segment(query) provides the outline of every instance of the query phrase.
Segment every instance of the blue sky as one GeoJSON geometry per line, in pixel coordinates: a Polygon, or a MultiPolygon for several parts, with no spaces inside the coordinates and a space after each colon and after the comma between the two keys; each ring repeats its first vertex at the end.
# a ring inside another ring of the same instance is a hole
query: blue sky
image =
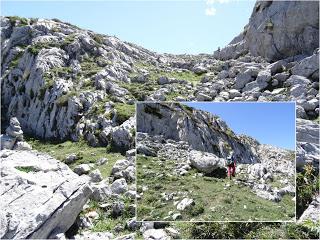
{"type": "Polygon", "coordinates": [[[137,1],[76,1],[72,0],[66,1],[50,1],[46,0],[38,1],[25,1],[1,0],[1,14],[5,16],[14,15],[26,17],[57,18],[66,21],[84,28],[109,35],[114,35],[125,41],[132,42],[154,51],[161,53],[165,52],[178,54],[189,53],[195,54],[200,53],[211,53],[219,47],[223,47],[229,43],[232,39],[242,31],[244,26],[248,23],[255,1],[223,0],[174,1],[155,1],[151,0],[137,1]]]}
{"type": "Polygon", "coordinates": [[[184,103],[189,106],[206,111],[210,112],[221,117],[236,134],[244,134],[252,137],[256,139],[261,143],[265,144],[269,144],[283,148],[295,150],[295,107],[294,103],[199,103],[194,102],[190,103],[184,103]]]}

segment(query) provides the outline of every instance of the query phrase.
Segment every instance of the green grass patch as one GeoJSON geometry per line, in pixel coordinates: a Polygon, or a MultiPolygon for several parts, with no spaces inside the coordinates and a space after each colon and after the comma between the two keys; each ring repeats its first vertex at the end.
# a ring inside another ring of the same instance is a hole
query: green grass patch
{"type": "Polygon", "coordinates": [[[135,105],[133,105],[122,103],[115,103],[115,105],[114,107],[117,112],[117,122],[119,125],[126,121],[127,120],[131,117],[135,115],[135,105]]]}
{"type": "Polygon", "coordinates": [[[315,232],[301,225],[293,223],[276,223],[256,222],[252,223],[248,222],[240,222],[220,223],[216,222],[198,223],[177,223],[179,222],[171,224],[171,227],[178,229],[180,232],[180,237],[183,239],[318,239],[319,235],[315,232]]]}
{"type": "Polygon", "coordinates": [[[95,74],[102,70],[102,66],[101,68],[97,63],[97,59],[93,57],[85,57],[80,64],[82,73],[85,77],[90,77],[95,74]]]}
{"type": "Polygon", "coordinates": [[[17,170],[28,173],[31,172],[37,172],[38,170],[32,166],[19,166],[15,167],[17,170]]]}
{"type": "MultiPolygon", "coordinates": [[[[85,215],[86,213],[91,211],[95,211],[99,214],[99,218],[93,221],[93,227],[90,231],[97,232],[107,232],[105,231],[111,232],[116,235],[119,233],[116,230],[117,226],[124,226],[124,223],[128,220],[134,217],[134,213],[130,210],[130,205],[134,204],[134,200],[122,196],[118,199],[124,203],[124,211],[121,215],[117,217],[112,215],[111,211],[111,207],[106,209],[100,207],[98,202],[91,200],[90,200],[89,204],[89,208],[82,212],[81,215],[85,215]]],[[[120,231],[122,235],[131,233],[128,229],[124,228],[120,231]]],[[[119,200],[113,199],[109,199],[108,202],[111,203],[119,200]]]]}
{"type": "Polygon", "coordinates": [[[26,140],[32,147],[34,149],[40,152],[48,153],[51,156],[63,162],[64,162],[66,157],[71,154],[76,154],[80,158],[73,163],[69,165],[72,169],[77,165],[84,163],[96,163],[96,161],[102,158],[107,158],[108,162],[104,165],[96,166],[94,169],[98,168],[100,170],[103,177],[107,177],[110,176],[112,167],[117,160],[125,158],[119,153],[108,153],[105,147],[92,147],[87,144],[83,139],[78,142],[67,141],[63,142],[54,142],[36,139],[31,137],[26,136],[26,140]]]}
{"type": "Polygon", "coordinates": [[[28,47],[27,50],[30,53],[34,55],[38,55],[39,52],[43,49],[48,49],[54,47],[60,48],[60,44],[55,42],[44,42],[42,43],[37,43],[28,47]]]}
{"type": "Polygon", "coordinates": [[[69,98],[72,98],[73,96],[77,96],[77,92],[76,91],[72,91],[68,93],[59,97],[56,101],[56,104],[61,107],[63,107],[68,106],[68,102],[69,98]]]}
{"type": "Polygon", "coordinates": [[[187,175],[181,176],[172,176],[175,162],[167,159],[163,161],[157,158],[137,155],[137,182],[138,192],[141,192],[142,186],[147,186],[148,190],[144,192],[137,205],[138,219],[153,220],[161,220],[168,215],[169,211],[179,212],[174,205],[174,201],[181,201],[185,195],[176,195],[177,199],[166,201],[162,199],[161,193],[175,193],[179,191],[185,192],[187,196],[195,201],[195,206],[189,210],[180,212],[182,216],[182,220],[229,221],[234,220],[239,221],[254,220],[258,221],[267,220],[273,221],[280,220],[291,220],[295,215],[295,205],[292,197],[287,195],[278,203],[270,201],[260,198],[251,191],[248,187],[238,185],[233,182],[225,178],[203,177],[194,177],[197,172],[195,169],[189,171],[187,175]],[[226,184],[231,186],[225,189],[226,184]],[[159,185],[161,183],[161,190],[159,191],[159,185]]]}
{"type": "Polygon", "coordinates": [[[143,101],[147,98],[146,97],[150,95],[159,88],[159,84],[158,86],[154,81],[149,81],[146,83],[126,83],[120,84],[120,86],[128,90],[132,96],[134,98],[139,101],[143,101]]]}

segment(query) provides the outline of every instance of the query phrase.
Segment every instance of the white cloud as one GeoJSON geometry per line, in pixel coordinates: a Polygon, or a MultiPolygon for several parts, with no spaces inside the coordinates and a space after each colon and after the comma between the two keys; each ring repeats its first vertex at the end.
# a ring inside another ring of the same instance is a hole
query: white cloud
{"type": "Polygon", "coordinates": [[[214,3],[218,3],[222,4],[230,2],[230,0],[206,0],[206,4],[209,5],[213,5],[214,3]]]}
{"type": "Polygon", "coordinates": [[[205,9],[205,14],[208,16],[214,16],[216,13],[216,9],[214,7],[210,7],[205,9]]]}
{"type": "Polygon", "coordinates": [[[209,5],[210,5],[214,4],[215,0],[206,0],[206,4],[209,5]]]}
{"type": "Polygon", "coordinates": [[[219,0],[217,1],[221,4],[230,2],[230,0],[219,0]]]}

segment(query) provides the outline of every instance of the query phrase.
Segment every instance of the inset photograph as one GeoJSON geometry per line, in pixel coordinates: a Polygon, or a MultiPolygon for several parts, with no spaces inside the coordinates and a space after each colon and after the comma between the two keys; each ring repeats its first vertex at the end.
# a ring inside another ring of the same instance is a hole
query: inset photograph
{"type": "Polygon", "coordinates": [[[182,103],[168,102],[141,102],[137,104],[136,162],[137,180],[137,221],[295,221],[295,103],[260,103],[238,102],[229,103],[205,102],[186,102],[182,103]]]}

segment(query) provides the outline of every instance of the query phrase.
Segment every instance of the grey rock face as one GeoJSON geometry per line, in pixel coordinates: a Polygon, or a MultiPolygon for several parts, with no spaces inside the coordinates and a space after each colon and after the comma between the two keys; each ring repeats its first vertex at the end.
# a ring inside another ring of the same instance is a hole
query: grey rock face
{"type": "Polygon", "coordinates": [[[92,182],[99,182],[103,180],[101,173],[99,170],[100,169],[97,169],[93,171],[89,174],[89,178],[90,177],[92,182]]]}
{"type": "Polygon", "coordinates": [[[248,51],[254,56],[261,56],[270,60],[276,60],[300,54],[306,54],[311,55],[315,49],[319,47],[319,6],[317,2],[289,1],[257,1],[250,18],[249,23],[245,26],[244,31],[238,36],[225,48],[220,51],[215,52],[215,56],[221,59],[226,59],[235,58],[239,55],[248,51]]]}
{"type": "Polygon", "coordinates": [[[64,232],[74,223],[76,218],[92,192],[85,179],[78,176],[74,173],[64,164],[48,156],[36,152],[24,151],[12,151],[9,157],[3,158],[1,163],[2,167],[1,196],[1,215],[2,223],[5,223],[3,228],[1,228],[1,238],[48,238],[54,232],[64,232]]]}
{"type": "MultiPolygon", "coordinates": [[[[94,33],[59,21],[38,19],[28,20],[28,26],[20,26],[19,20],[15,23],[8,18],[1,18],[1,31],[3,39],[1,75],[5,77],[1,82],[1,98],[3,105],[2,114],[7,121],[14,116],[20,121],[22,130],[31,135],[47,139],[58,139],[62,140],[69,139],[76,140],[83,136],[93,145],[107,145],[93,136],[95,131],[102,130],[101,119],[97,114],[92,114],[94,109],[105,103],[104,98],[108,95],[114,97],[115,101],[122,102],[129,102],[128,90],[119,85],[130,81],[127,76],[131,69],[133,59],[142,58],[154,59],[154,54],[148,51],[139,51],[139,47],[124,43],[115,37],[101,36],[94,33]],[[97,123],[93,130],[87,120],[97,123]]],[[[19,138],[19,130],[8,129],[8,134],[15,135],[19,138]]]]}

